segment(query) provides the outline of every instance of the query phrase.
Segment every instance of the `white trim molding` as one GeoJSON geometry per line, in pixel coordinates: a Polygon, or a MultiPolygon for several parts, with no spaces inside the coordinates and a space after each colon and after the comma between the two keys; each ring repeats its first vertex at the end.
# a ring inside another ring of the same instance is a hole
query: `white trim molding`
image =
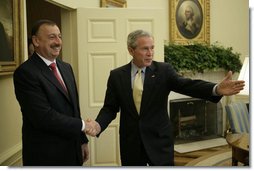
{"type": "Polygon", "coordinates": [[[0,165],[7,165],[9,166],[14,164],[19,160],[22,158],[22,142],[21,142],[17,144],[6,151],[0,154],[0,165]]]}

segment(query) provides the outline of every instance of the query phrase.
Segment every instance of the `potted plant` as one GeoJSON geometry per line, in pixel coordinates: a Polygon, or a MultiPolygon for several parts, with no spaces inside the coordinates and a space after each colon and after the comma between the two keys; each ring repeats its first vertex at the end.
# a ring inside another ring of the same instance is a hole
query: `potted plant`
{"type": "Polygon", "coordinates": [[[217,43],[209,45],[207,44],[196,43],[188,45],[180,45],[169,43],[164,46],[164,54],[165,62],[169,63],[173,66],[176,71],[183,75],[186,72],[192,72],[193,74],[198,73],[204,73],[204,71],[223,69],[226,71],[239,72],[241,68],[242,64],[240,60],[240,53],[234,52],[232,47],[225,47],[217,43]]]}

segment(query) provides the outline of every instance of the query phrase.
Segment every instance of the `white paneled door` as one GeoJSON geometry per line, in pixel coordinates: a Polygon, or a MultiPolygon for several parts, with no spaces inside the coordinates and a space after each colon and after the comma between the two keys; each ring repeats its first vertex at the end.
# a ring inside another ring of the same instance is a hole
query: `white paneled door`
{"type": "MultiPolygon", "coordinates": [[[[167,28],[162,20],[161,20],[166,13],[161,9],[144,9],[110,8],[98,8],[94,9],[80,8],[77,11],[77,27],[78,71],[78,81],[82,118],[85,119],[90,118],[95,119],[100,109],[103,105],[107,81],[110,71],[115,68],[130,62],[131,57],[128,53],[126,40],[128,34],[132,31],[138,29],[143,29],[152,32],[155,38],[155,60],[163,61],[164,51],[163,53],[164,43],[162,32],[163,34],[167,28]]],[[[119,113],[118,116],[101,135],[99,138],[93,138],[89,137],[90,158],[86,165],[91,166],[121,166],[119,144],[119,113]]]]}

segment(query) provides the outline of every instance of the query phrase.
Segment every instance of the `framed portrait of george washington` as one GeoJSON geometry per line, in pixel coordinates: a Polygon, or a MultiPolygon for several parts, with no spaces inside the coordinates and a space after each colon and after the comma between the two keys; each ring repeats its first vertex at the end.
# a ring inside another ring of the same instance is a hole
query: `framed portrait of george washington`
{"type": "Polygon", "coordinates": [[[5,75],[12,74],[13,72],[21,62],[21,55],[23,51],[23,42],[22,44],[23,39],[22,34],[23,36],[23,19],[22,15],[23,15],[21,7],[21,4],[23,4],[23,0],[1,0],[0,3],[0,75],[5,75]]]}
{"type": "Polygon", "coordinates": [[[127,3],[126,0],[101,0],[101,7],[110,8],[125,8],[127,7],[127,3]]]}
{"type": "Polygon", "coordinates": [[[188,44],[196,42],[199,43],[205,43],[209,44],[210,42],[210,0],[171,0],[169,4],[170,6],[170,41],[174,43],[183,44],[188,44]]]}

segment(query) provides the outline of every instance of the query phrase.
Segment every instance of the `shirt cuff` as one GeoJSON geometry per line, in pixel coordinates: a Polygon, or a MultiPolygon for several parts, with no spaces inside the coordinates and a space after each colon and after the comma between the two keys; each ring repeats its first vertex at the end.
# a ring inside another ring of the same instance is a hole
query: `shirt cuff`
{"type": "Polygon", "coordinates": [[[216,91],[218,84],[216,84],[213,88],[213,93],[212,91],[213,96],[221,96],[219,95],[218,95],[216,91]]]}
{"type": "Polygon", "coordinates": [[[85,123],[82,119],[82,127],[81,131],[84,131],[85,129],[85,123]]]}

